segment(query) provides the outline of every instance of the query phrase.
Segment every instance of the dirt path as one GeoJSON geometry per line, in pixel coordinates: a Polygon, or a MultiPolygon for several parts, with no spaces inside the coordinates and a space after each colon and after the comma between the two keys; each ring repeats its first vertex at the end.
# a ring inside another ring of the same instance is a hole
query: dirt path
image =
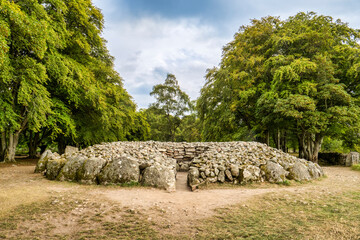
{"type": "Polygon", "coordinates": [[[324,167],[327,178],[321,180],[317,180],[306,184],[296,184],[293,186],[284,186],[272,184],[265,184],[241,187],[236,187],[225,189],[217,189],[201,190],[194,192],[189,191],[186,185],[186,174],[182,173],[178,173],[177,180],[177,191],[172,193],[157,189],[138,187],[132,188],[128,188],[97,186],[86,186],[73,183],[64,183],[46,180],[39,174],[33,174],[34,166],[21,166],[11,165],[6,167],[0,167],[0,202],[8,204],[0,204],[0,213],[11,209],[21,204],[40,200],[47,197],[65,194],[71,194],[85,197],[87,201],[100,202],[106,205],[112,206],[116,205],[123,208],[149,216],[149,220],[154,221],[163,225],[168,225],[175,234],[183,231],[184,227],[191,226],[201,219],[211,216],[215,213],[215,209],[228,207],[235,204],[241,204],[245,205],[255,197],[266,194],[271,193],[298,194],[300,199],[304,194],[316,191],[320,196],[323,193],[329,194],[346,190],[351,188],[355,184],[359,185],[360,181],[360,173],[344,167],[324,167]],[[6,201],[9,199],[16,199],[10,202],[6,201]]]}
{"type": "Polygon", "coordinates": [[[176,176],[176,192],[187,192],[191,191],[189,187],[187,185],[187,173],[185,172],[178,172],[176,176]]]}

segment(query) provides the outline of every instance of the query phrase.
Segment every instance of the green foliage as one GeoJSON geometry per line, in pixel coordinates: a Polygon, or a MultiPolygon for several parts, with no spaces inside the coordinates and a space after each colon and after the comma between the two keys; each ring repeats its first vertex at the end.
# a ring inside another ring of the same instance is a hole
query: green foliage
{"type": "Polygon", "coordinates": [[[329,136],[325,136],[327,137],[324,137],[324,140],[321,148],[321,152],[334,152],[345,153],[349,152],[349,148],[348,150],[345,146],[344,148],[343,140],[339,139],[336,139],[329,136]]]}
{"type": "MultiPolygon", "coordinates": [[[[25,130],[44,133],[53,140],[68,144],[77,144],[86,145],[106,141],[125,140],[129,133],[134,130],[133,124],[139,125],[140,118],[135,112],[135,105],[129,95],[123,87],[122,80],[112,65],[114,60],[106,48],[106,42],[101,36],[104,21],[100,10],[93,6],[90,0],[77,1],[73,0],[46,0],[40,1],[23,0],[19,1],[1,1],[0,7],[0,129],[6,144],[0,149],[13,148],[16,139],[9,139],[25,130]]],[[[6,154],[2,153],[0,158],[4,159],[6,154]]]]}
{"type": "Polygon", "coordinates": [[[201,140],[200,137],[200,121],[197,116],[195,112],[191,114],[183,117],[180,124],[177,132],[176,133],[176,137],[175,137],[177,142],[197,142],[201,140]]]}
{"type": "MultiPolygon", "coordinates": [[[[156,102],[150,105],[150,107],[146,110],[147,118],[151,128],[151,140],[168,141],[175,141],[176,134],[180,125],[182,124],[185,114],[190,111],[192,107],[190,99],[186,93],[181,90],[175,77],[173,74],[168,74],[165,80],[164,84],[159,84],[154,86],[152,92],[149,94],[156,97],[156,102]]],[[[192,140],[191,136],[187,136],[190,140],[192,140]]]]}
{"type": "MultiPolygon", "coordinates": [[[[359,32],[350,28],[339,20],[335,21],[330,17],[319,15],[311,12],[297,14],[284,21],[274,17],[267,17],[260,20],[253,20],[251,25],[241,27],[239,32],[235,34],[234,40],[224,47],[222,60],[219,68],[209,69],[206,79],[206,83],[201,92],[198,105],[202,127],[202,139],[207,140],[220,140],[226,136],[230,139],[234,139],[237,134],[237,130],[245,127],[250,131],[255,132],[256,140],[265,141],[266,136],[274,135],[274,142],[284,141],[292,135],[299,139],[300,156],[315,161],[324,136],[345,137],[350,130],[358,137],[359,129],[359,111],[358,98],[359,90],[354,78],[358,77],[356,67],[359,63],[359,32]]],[[[354,145],[354,138],[348,140],[349,145],[354,145]]]]}
{"type": "Polygon", "coordinates": [[[356,164],[351,167],[352,169],[353,170],[360,171],[360,164],[356,164]]]}
{"type": "Polygon", "coordinates": [[[134,124],[133,124],[131,129],[128,134],[127,139],[127,140],[134,141],[145,141],[150,139],[150,135],[151,131],[150,126],[147,120],[145,111],[144,110],[140,110],[142,111],[137,112],[134,119],[134,124]]]}

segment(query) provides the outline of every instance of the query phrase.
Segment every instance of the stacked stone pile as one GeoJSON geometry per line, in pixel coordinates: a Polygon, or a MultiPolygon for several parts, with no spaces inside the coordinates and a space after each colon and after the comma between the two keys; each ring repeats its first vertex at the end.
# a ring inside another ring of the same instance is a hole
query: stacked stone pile
{"type": "Polygon", "coordinates": [[[316,164],[292,156],[276,149],[271,148],[263,144],[252,142],[227,142],[217,143],[213,142],[201,143],[173,143],[148,141],[150,142],[118,142],[98,144],[78,151],[74,148],[68,147],[63,155],[46,151],[41,157],[35,171],[44,173],[48,179],[64,181],[76,181],[87,184],[114,184],[134,182],[165,189],[171,191],[175,190],[175,181],[176,171],[189,171],[188,178],[188,184],[193,189],[204,183],[227,182],[236,183],[261,182],[265,181],[277,183],[292,179],[300,181],[315,179],[323,175],[322,169],[316,164]]]}
{"type": "Polygon", "coordinates": [[[165,154],[169,157],[175,159],[177,163],[176,167],[177,171],[188,171],[191,163],[191,162],[195,156],[196,157],[205,152],[209,149],[208,143],[188,143],[184,142],[180,143],[170,142],[153,142],[153,147],[157,149],[161,152],[165,154]]]}
{"type": "Polygon", "coordinates": [[[199,185],[206,182],[214,183],[217,182],[231,182],[235,184],[240,183],[242,184],[252,182],[262,182],[267,181],[273,183],[281,183],[287,180],[305,181],[318,178],[323,175],[323,171],[318,164],[294,157],[279,150],[269,147],[264,144],[253,142],[230,142],[226,143],[211,143],[209,150],[194,158],[191,163],[188,178],[189,185],[194,189],[199,185]]]}
{"type": "Polygon", "coordinates": [[[171,191],[175,191],[176,160],[167,156],[161,152],[154,146],[155,142],[115,142],[111,143],[105,143],[92,146],[78,151],[67,151],[61,156],[48,150],[43,153],[36,167],[35,172],[44,172],[45,176],[50,180],[71,181],[76,181],[87,184],[106,184],[137,183],[162,188],[171,191]]]}

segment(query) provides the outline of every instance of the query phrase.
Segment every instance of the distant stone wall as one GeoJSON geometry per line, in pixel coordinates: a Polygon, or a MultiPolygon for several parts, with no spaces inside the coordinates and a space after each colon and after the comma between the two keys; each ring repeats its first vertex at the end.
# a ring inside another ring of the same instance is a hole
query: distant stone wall
{"type": "Polygon", "coordinates": [[[88,184],[117,184],[133,182],[165,189],[171,191],[175,191],[176,171],[188,171],[188,184],[193,190],[203,183],[228,182],[235,184],[243,184],[251,182],[261,182],[265,181],[277,183],[292,179],[300,181],[315,179],[323,175],[322,169],[316,164],[295,157],[261,143],[251,142],[207,142],[187,143],[159,142],[150,141],[146,142],[118,142],[98,144],[78,151],[74,148],[69,147],[63,155],[46,151],[41,157],[34,172],[43,172],[48,179],[64,181],[76,181],[88,184]]]}
{"type": "Polygon", "coordinates": [[[205,152],[209,149],[209,146],[204,146],[204,143],[183,143],[161,142],[157,142],[157,145],[163,148],[158,148],[159,151],[169,157],[175,159],[177,163],[176,167],[177,171],[188,171],[190,166],[191,162],[194,158],[199,156],[205,152]]]}
{"type": "Polygon", "coordinates": [[[354,165],[354,164],[358,164],[360,163],[359,158],[359,153],[355,152],[350,152],[349,154],[345,154],[333,152],[329,152],[331,153],[319,153],[318,157],[319,159],[319,163],[322,165],[332,165],[349,166],[347,167],[354,165]]]}

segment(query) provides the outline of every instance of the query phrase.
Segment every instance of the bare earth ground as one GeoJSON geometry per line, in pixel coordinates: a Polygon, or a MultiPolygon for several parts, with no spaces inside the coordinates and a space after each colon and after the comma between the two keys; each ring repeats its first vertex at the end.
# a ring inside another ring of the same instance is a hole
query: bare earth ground
{"type": "MultiPolygon", "coordinates": [[[[90,239],[94,231],[103,231],[104,234],[119,234],[113,230],[121,227],[113,224],[126,224],[126,220],[139,225],[139,229],[134,229],[133,225],[129,226],[131,231],[144,231],[145,238],[157,238],[145,229],[152,229],[151,231],[178,236],[185,232],[188,237],[196,236],[200,222],[215,216],[219,208],[230,208],[235,205],[246,207],[252,204],[256,199],[273,194],[289,199],[296,198],[300,201],[305,201],[307,194],[313,198],[318,198],[340,194],[347,191],[360,191],[360,173],[343,167],[324,167],[326,178],[303,184],[299,183],[294,183],[290,186],[271,184],[257,184],[239,187],[211,187],[193,192],[189,191],[186,185],[186,173],[178,173],[177,180],[177,191],[171,193],[161,190],[143,187],[95,186],[89,186],[72,183],[52,181],[47,180],[40,174],[33,174],[35,161],[24,162],[13,164],[0,164],[0,218],[6,223],[0,224],[0,238],[31,239],[35,236],[41,239],[90,239]],[[147,226],[141,226],[143,222],[147,222],[147,226]],[[86,235],[78,235],[79,231],[86,235]]],[[[123,235],[123,238],[132,238],[131,235],[123,235]]],[[[112,235],[109,235],[103,239],[111,238],[112,235]]]]}

